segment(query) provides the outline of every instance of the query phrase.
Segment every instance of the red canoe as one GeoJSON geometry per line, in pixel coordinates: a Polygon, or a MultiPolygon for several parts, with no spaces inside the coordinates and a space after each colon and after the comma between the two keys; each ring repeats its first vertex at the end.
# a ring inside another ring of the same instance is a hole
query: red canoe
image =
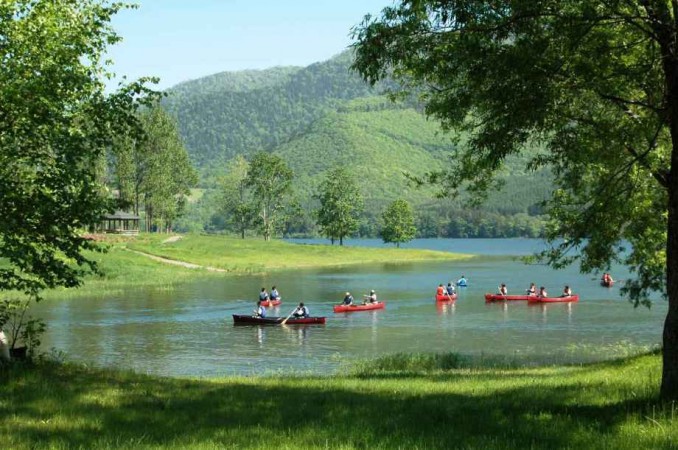
{"type": "Polygon", "coordinates": [[[579,295],[575,295],[563,297],[550,297],[532,296],[528,298],[528,303],[546,303],[569,302],[579,302],[579,295]]]}
{"type": "Polygon", "coordinates": [[[334,313],[342,312],[365,311],[370,310],[385,309],[385,302],[381,302],[370,303],[364,304],[358,304],[346,305],[342,304],[333,306],[334,313]]]}
{"type": "Polygon", "coordinates": [[[280,305],[282,302],[280,299],[275,299],[277,300],[271,300],[261,301],[261,305],[265,307],[269,307],[276,306],[280,305]]]}
{"type": "Polygon", "coordinates": [[[455,293],[456,294],[446,295],[447,294],[440,295],[436,294],[436,301],[440,302],[449,301],[454,301],[456,300],[458,295],[455,293]]]}
{"type": "MultiPolygon", "coordinates": [[[[238,315],[234,314],[233,316],[234,324],[255,324],[276,325],[280,325],[285,319],[285,317],[267,317],[263,318],[259,317],[254,317],[250,315],[238,315]]],[[[318,317],[296,318],[291,317],[287,320],[286,325],[303,324],[325,324],[326,320],[326,317],[318,317]]]]}
{"type": "Polygon", "coordinates": [[[530,297],[535,297],[526,294],[522,295],[506,295],[486,293],[485,296],[485,302],[504,301],[525,301],[530,299],[530,297]]]}

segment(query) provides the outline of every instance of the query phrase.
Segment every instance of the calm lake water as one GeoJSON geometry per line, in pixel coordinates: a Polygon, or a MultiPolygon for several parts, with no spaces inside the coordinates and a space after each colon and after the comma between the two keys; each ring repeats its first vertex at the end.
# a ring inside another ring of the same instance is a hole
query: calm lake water
{"type": "MultiPolygon", "coordinates": [[[[327,373],[339,370],[344,362],[398,352],[456,352],[474,357],[539,362],[579,362],[619,356],[658,345],[667,304],[658,298],[651,309],[635,308],[619,296],[618,287],[604,289],[592,275],[580,275],[575,268],[557,271],[542,265],[526,265],[505,254],[526,255],[541,247],[541,241],[520,239],[480,240],[429,239],[416,241],[407,245],[483,255],[471,261],[372,265],[274,272],[261,275],[231,276],[166,288],[130,290],[118,295],[43,302],[35,312],[50,324],[42,346],[64,351],[68,359],[162,375],[211,377],[285,371],[327,373]],[[259,288],[276,284],[283,295],[283,304],[268,314],[286,316],[298,301],[305,301],[313,315],[328,316],[327,325],[274,327],[233,325],[231,314],[247,314],[252,311],[259,288]],[[482,294],[495,291],[499,282],[506,282],[510,292],[520,293],[532,282],[546,286],[551,294],[558,294],[567,283],[582,297],[578,304],[528,305],[524,302],[486,304],[482,294]],[[348,289],[357,298],[373,288],[387,304],[385,311],[333,314],[332,307],[348,289]],[[462,290],[455,305],[438,305],[432,298],[436,285],[457,279],[463,272],[469,280],[469,287],[462,290]]],[[[351,245],[381,245],[379,241],[366,240],[351,245]]],[[[619,280],[628,274],[617,268],[612,274],[619,280]]]]}

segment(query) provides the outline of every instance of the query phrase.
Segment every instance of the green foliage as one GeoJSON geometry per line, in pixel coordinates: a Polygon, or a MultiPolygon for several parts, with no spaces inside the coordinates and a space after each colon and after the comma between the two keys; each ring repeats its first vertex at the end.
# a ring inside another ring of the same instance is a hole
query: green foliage
{"type": "Polygon", "coordinates": [[[80,277],[96,266],[83,255],[82,250],[95,247],[81,236],[81,231],[98,223],[102,214],[113,207],[102,193],[99,178],[100,161],[117,136],[138,131],[135,113],[137,102],[151,94],[144,86],[143,80],[124,86],[112,94],[106,94],[101,80],[107,76],[104,59],[107,46],[120,40],[110,26],[111,17],[121,8],[121,4],[95,0],[65,1],[10,0],[0,2],[0,217],[0,257],[9,261],[10,267],[0,269],[0,289],[18,290],[36,297],[43,288],[78,285],[80,277]]]}
{"type": "Polygon", "coordinates": [[[31,298],[19,298],[13,297],[0,299],[0,330],[7,330],[9,348],[14,349],[22,346],[26,348],[28,358],[34,358],[41,342],[41,337],[46,330],[46,323],[41,319],[30,316],[29,311],[31,303],[31,298]]]}
{"type": "Polygon", "coordinates": [[[321,234],[331,239],[333,244],[336,238],[343,246],[343,238],[356,231],[359,223],[357,217],[363,207],[363,198],[359,188],[348,172],[340,166],[328,172],[327,177],[320,186],[317,196],[321,207],[316,211],[321,234]]]}
{"type": "Polygon", "coordinates": [[[373,90],[347,69],[350,62],[350,54],[346,52],[330,60],[301,68],[286,67],[267,70],[217,74],[203,79],[188,82],[170,90],[164,104],[170,112],[178,118],[181,133],[194,160],[201,168],[224,163],[237,155],[252,156],[253,150],[274,147],[288,141],[334,107],[338,101],[369,95],[373,90]]]}
{"type": "Polygon", "coordinates": [[[409,203],[401,198],[391,203],[382,214],[383,225],[380,233],[384,243],[395,243],[398,248],[402,243],[412,240],[416,234],[416,228],[414,224],[414,218],[412,209],[409,203]]]}
{"type": "Polygon", "coordinates": [[[253,157],[247,175],[246,184],[252,191],[262,233],[265,240],[269,241],[279,226],[283,211],[286,205],[285,201],[290,193],[292,188],[293,172],[281,157],[264,152],[258,152],[253,157]]]}
{"type": "Polygon", "coordinates": [[[228,165],[227,173],[222,181],[222,205],[220,209],[224,214],[226,218],[226,222],[232,226],[235,230],[241,234],[241,239],[245,238],[246,231],[254,225],[257,212],[252,193],[249,188],[247,176],[250,168],[249,162],[242,156],[237,156],[228,165]]]}
{"type": "Polygon", "coordinates": [[[355,67],[370,83],[393,76],[419,91],[428,114],[440,121],[444,129],[463,129],[470,134],[457,156],[459,171],[449,179],[432,172],[428,181],[441,184],[453,194],[468,183],[470,190],[481,194],[491,187],[494,174],[510,155],[522,152],[524,148],[539,142],[545,150],[531,161],[534,168],[548,164],[553,171],[555,188],[546,210],[552,219],[546,235],[553,245],[540,256],[556,268],[578,261],[583,272],[607,269],[614,262],[621,261],[638,275],[622,289],[634,302],[648,304],[651,291],[659,291],[669,297],[669,308],[663,336],[665,362],[662,394],[666,399],[678,400],[678,225],[678,178],[674,173],[678,156],[678,87],[677,8],[675,2],[645,1],[501,1],[492,3],[479,1],[404,1],[385,9],[380,17],[368,18],[354,31],[357,38],[355,67]]]}

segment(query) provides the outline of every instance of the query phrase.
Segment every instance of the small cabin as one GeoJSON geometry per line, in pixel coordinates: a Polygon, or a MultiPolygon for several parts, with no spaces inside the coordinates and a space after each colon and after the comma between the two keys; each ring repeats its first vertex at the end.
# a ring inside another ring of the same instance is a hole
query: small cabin
{"type": "Polygon", "coordinates": [[[102,219],[99,231],[104,233],[119,234],[139,234],[140,217],[134,214],[121,211],[117,211],[114,213],[103,216],[102,219]]]}

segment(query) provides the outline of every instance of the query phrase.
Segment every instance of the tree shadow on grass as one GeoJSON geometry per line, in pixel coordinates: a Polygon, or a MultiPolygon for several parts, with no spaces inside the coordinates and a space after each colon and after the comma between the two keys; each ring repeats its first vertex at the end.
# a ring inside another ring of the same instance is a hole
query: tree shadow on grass
{"type": "MultiPolygon", "coordinates": [[[[47,366],[20,374],[0,389],[6,400],[0,401],[0,415],[15,418],[11,429],[4,427],[14,445],[30,447],[75,447],[80,448],[154,446],[181,447],[259,447],[430,448],[584,448],[609,447],[609,439],[632,412],[642,410],[651,399],[645,398],[613,404],[576,404],[576,386],[532,386],[526,384],[485,394],[441,392],[426,388],[427,377],[411,378],[398,383],[391,380],[292,378],[283,383],[265,378],[231,380],[225,382],[154,378],[127,373],[121,374],[83,370],[70,366],[47,366]],[[407,383],[422,383],[415,389],[402,389],[407,383]]],[[[455,375],[449,382],[464,380],[473,376],[455,375]]],[[[589,389],[605,389],[593,383],[589,389]]]]}

